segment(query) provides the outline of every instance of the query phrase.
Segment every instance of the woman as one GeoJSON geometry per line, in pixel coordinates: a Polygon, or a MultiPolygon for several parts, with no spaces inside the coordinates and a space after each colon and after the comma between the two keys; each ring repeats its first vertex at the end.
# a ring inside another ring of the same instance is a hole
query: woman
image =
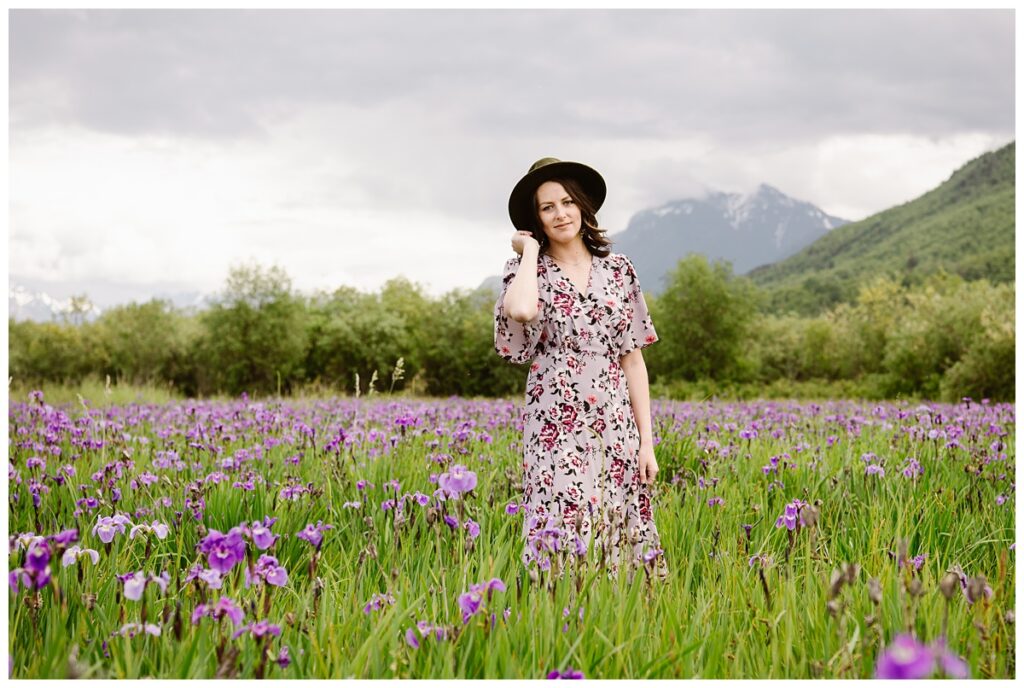
{"type": "Polygon", "coordinates": [[[644,565],[659,578],[667,574],[652,513],[649,489],[659,470],[653,448],[648,378],[641,350],[658,340],[634,268],[625,256],[611,252],[595,217],[607,194],[604,180],[595,170],[583,164],[546,158],[537,161],[516,185],[509,199],[509,214],[517,231],[511,239],[516,256],[505,263],[501,292],[495,305],[495,348],[502,357],[517,364],[533,360],[528,376],[524,414],[524,503],[526,509],[524,563],[536,562],[543,570],[562,561],[551,553],[582,555],[591,548],[613,576],[623,563],[644,565]]]}

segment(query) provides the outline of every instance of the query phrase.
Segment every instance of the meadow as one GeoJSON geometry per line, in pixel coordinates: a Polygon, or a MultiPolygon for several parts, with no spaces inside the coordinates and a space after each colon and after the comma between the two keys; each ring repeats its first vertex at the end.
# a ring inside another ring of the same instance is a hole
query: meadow
{"type": "Polygon", "coordinates": [[[9,647],[12,678],[728,678],[1015,677],[1015,422],[1013,405],[966,399],[956,404],[900,402],[652,402],[660,475],[654,490],[654,513],[662,548],[637,561],[633,575],[607,576],[597,551],[550,550],[551,568],[522,565],[521,400],[368,398],[169,400],[151,404],[93,398],[59,402],[36,391],[9,403],[9,647]],[[662,583],[647,575],[655,557],[664,557],[671,575],[662,583]]]}

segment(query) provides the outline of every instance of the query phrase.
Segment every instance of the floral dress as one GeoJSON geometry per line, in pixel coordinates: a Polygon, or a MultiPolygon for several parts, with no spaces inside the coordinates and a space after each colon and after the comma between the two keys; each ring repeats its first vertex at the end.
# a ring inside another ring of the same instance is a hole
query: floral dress
{"type": "Polygon", "coordinates": [[[553,551],[583,554],[595,546],[598,557],[613,575],[624,562],[644,564],[661,578],[667,573],[653,516],[649,488],[639,481],[638,458],[640,439],[620,358],[636,348],[644,348],[658,340],[634,267],[624,255],[612,253],[603,258],[593,255],[586,293],[582,293],[547,254],[537,258],[538,316],[530,322],[519,323],[504,312],[503,298],[519,267],[520,257],[513,257],[505,263],[501,290],[494,309],[494,341],[498,354],[514,364],[532,361],[527,380],[523,417],[524,525],[524,564],[535,562],[542,568],[549,568],[553,551]]]}

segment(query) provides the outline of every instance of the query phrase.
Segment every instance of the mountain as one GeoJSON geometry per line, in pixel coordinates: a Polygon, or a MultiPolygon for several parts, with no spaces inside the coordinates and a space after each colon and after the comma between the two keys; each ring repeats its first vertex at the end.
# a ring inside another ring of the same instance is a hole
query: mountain
{"type": "MultiPolygon", "coordinates": [[[[61,322],[65,319],[71,319],[74,310],[72,298],[57,299],[42,291],[33,291],[21,285],[9,285],[9,318],[16,320],[31,320],[41,322],[61,322]]],[[[81,311],[81,317],[85,320],[93,320],[101,314],[102,310],[96,305],[83,301],[80,305],[81,311]]]]}
{"type": "MultiPolygon", "coordinates": [[[[826,214],[814,205],[794,199],[768,184],[761,184],[752,194],[713,192],[702,198],[681,199],[634,214],[625,230],[610,236],[613,252],[627,254],[635,268],[644,290],[655,294],[663,291],[665,277],[688,252],[700,253],[714,260],[727,260],[732,264],[734,273],[741,274],[757,266],[788,257],[835,228],[847,224],[847,220],[826,214]]],[[[500,289],[500,276],[490,276],[477,288],[500,289]]]]}
{"type": "Polygon", "coordinates": [[[941,269],[969,280],[985,278],[996,283],[1015,280],[1015,141],[997,150],[988,152],[959,167],[943,184],[917,198],[834,230],[787,259],[752,270],[748,276],[768,293],[768,306],[773,310],[790,310],[812,315],[837,303],[855,299],[859,285],[883,274],[893,275],[910,286],[941,269]]]}
{"type": "Polygon", "coordinates": [[[144,303],[152,299],[163,299],[171,302],[176,308],[185,310],[204,307],[207,296],[201,292],[184,290],[177,285],[162,284],[148,285],[127,284],[98,281],[74,284],[34,279],[11,275],[8,298],[9,306],[9,318],[17,321],[30,320],[38,322],[93,321],[105,311],[130,302],[144,303]],[[87,298],[78,304],[81,314],[74,315],[76,297],[84,294],[87,298]]]}
{"type": "Polygon", "coordinates": [[[762,184],[751,194],[713,192],[702,198],[681,199],[638,213],[631,218],[625,230],[610,237],[614,243],[613,251],[629,256],[645,289],[658,294],[665,286],[664,278],[687,253],[699,253],[713,260],[725,260],[731,263],[736,274],[742,274],[757,266],[777,261],[792,255],[837,227],[847,224],[847,220],[828,215],[812,204],[794,199],[768,184],[762,184]]]}

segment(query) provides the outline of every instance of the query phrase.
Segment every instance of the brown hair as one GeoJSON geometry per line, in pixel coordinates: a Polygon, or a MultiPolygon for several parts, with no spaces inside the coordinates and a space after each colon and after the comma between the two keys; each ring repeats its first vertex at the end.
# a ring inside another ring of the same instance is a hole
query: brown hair
{"type": "MultiPolygon", "coordinates": [[[[593,201],[587,195],[579,184],[572,178],[555,177],[549,180],[561,184],[568,194],[578,206],[581,212],[581,226],[584,244],[590,253],[602,258],[607,256],[610,252],[611,241],[605,237],[606,230],[599,228],[593,201]]],[[[540,254],[544,255],[549,247],[547,238],[543,231],[539,218],[539,210],[536,199],[536,190],[534,190],[532,203],[534,212],[532,234],[540,245],[540,254]]]]}

